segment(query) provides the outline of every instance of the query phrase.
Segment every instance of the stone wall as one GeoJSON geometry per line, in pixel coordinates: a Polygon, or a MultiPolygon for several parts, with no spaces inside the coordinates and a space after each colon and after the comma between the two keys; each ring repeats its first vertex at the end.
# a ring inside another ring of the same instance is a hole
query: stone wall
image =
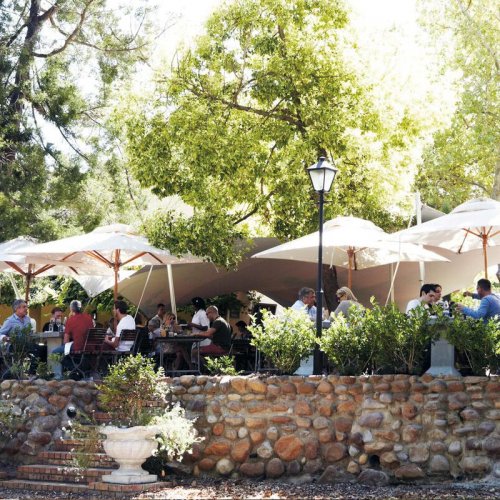
{"type": "Polygon", "coordinates": [[[63,381],[47,381],[39,379],[32,381],[4,380],[0,386],[2,403],[10,407],[16,418],[16,423],[18,430],[17,435],[3,443],[2,452],[14,457],[18,462],[31,463],[40,450],[50,448],[54,442],[63,435],[63,428],[69,423],[66,411],[68,407],[72,406],[89,415],[96,409],[97,390],[93,382],[67,380],[63,381]]]}
{"type": "MultiPolygon", "coordinates": [[[[369,484],[398,480],[429,480],[468,477],[500,477],[500,377],[413,377],[401,375],[341,377],[228,377],[186,376],[166,380],[171,386],[171,398],[185,406],[189,415],[197,418],[196,427],[204,439],[184,461],[194,475],[205,473],[236,476],[276,478],[283,475],[298,476],[305,481],[314,476],[336,481],[356,479],[369,484]]],[[[7,447],[7,452],[19,451],[26,461],[41,449],[50,447],[67,421],[65,409],[72,404],[89,414],[94,409],[97,392],[92,382],[57,381],[4,381],[1,385],[3,399],[12,402],[21,422],[20,433],[7,447]]]]}
{"type": "Polygon", "coordinates": [[[184,376],[172,381],[174,399],[181,402],[193,416],[198,417],[197,428],[206,439],[194,452],[192,459],[193,473],[213,472],[223,475],[237,474],[250,477],[311,476],[323,474],[323,480],[351,480],[355,478],[366,483],[383,483],[389,480],[415,480],[429,477],[442,478],[491,475],[500,478],[500,387],[499,377],[438,378],[384,375],[380,376],[277,377],[259,378],[228,377],[216,378],[184,376]]]}

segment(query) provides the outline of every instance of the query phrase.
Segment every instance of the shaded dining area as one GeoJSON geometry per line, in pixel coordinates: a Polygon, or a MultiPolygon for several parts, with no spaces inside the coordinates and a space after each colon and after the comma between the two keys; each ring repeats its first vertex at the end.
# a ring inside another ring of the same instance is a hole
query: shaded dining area
{"type": "MultiPolygon", "coordinates": [[[[306,286],[313,290],[317,280],[317,232],[281,245],[275,238],[255,238],[236,270],[223,269],[194,255],[174,255],[166,249],[155,248],[132,228],[121,223],[99,228],[87,234],[40,244],[22,239],[10,247],[0,248],[0,260],[3,271],[21,274],[25,280],[25,298],[38,276],[63,274],[75,278],[91,297],[111,289],[106,310],[93,310],[90,301],[80,304],[81,313],[88,316],[87,327],[75,333],[64,321],[76,316],[69,299],[62,307],[52,307],[64,317],[47,321],[48,311],[30,314],[32,343],[45,346],[40,357],[49,373],[60,361],[55,356],[64,357],[65,376],[84,377],[101,376],[109,365],[125,355],[140,353],[153,358],[168,374],[207,373],[206,359],[215,360],[210,366],[219,366],[229,356],[236,372],[277,370],[251,339],[251,329],[260,324],[260,311],[267,310],[279,315],[296,300],[297,291],[306,286]],[[192,301],[196,298],[204,302],[200,309],[192,301]],[[238,324],[243,324],[244,336],[238,335],[238,324]],[[212,318],[206,318],[209,308],[215,308],[212,318]],[[118,302],[122,304],[122,313],[115,310],[118,302]],[[227,304],[227,297],[238,298],[227,304]]],[[[370,309],[372,304],[387,306],[393,304],[403,311],[407,302],[414,298],[422,281],[422,266],[446,295],[471,284],[483,263],[500,258],[499,246],[494,244],[497,233],[492,228],[486,237],[466,241],[458,250],[446,245],[441,247],[438,240],[424,240],[425,223],[415,229],[392,234],[386,233],[369,221],[351,217],[338,217],[324,224],[323,245],[323,275],[333,277],[333,283],[326,283],[320,332],[329,328],[331,314],[337,306],[336,292],[346,283],[351,286],[359,303],[370,309]],[[418,244],[419,238],[430,243],[424,248],[418,244]]],[[[487,201],[484,209],[490,212],[494,229],[498,208],[493,201],[487,201]]],[[[460,219],[464,217],[464,208],[458,207],[460,219]]],[[[3,359],[9,358],[10,352],[4,349],[3,359]]],[[[472,213],[467,221],[479,216],[472,213]]],[[[444,231],[438,228],[436,238],[444,231]]]]}

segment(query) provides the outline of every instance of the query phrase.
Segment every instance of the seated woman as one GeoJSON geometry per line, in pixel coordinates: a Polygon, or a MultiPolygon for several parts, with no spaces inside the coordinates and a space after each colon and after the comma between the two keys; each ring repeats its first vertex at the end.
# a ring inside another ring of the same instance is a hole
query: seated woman
{"type": "Polygon", "coordinates": [[[236,330],[233,334],[232,336],[232,340],[246,340],[250,338],[251,337],[251,333],[248,329],[248,325],[243,321],[241,320],[235,323],[236,330]]]}
{"type": "Polygon", "coordinates": [[[342,287],[337,290],[336,295],[339,301],[339,305],[338,306],[333,313],[336,317],[341,313],[348,321],[351,308],[363,309],[363,306],[359,303],[357,299],[351,290],[347,287],[342,287]]]}

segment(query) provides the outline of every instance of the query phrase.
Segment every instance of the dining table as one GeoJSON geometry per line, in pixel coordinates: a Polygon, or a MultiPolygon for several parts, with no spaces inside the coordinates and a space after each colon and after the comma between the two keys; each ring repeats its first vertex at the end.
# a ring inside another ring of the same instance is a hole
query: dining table
{"type": "Polygon", "coordinates": [[[173,336],[157,337],[155,340],[155,344],[160,347],[159,352],[159,362],[160,366],[164,367],[164,353],[163,344],[180,344],[190,353],[193,345],[198,344],[196,351],[197,353],[197,357],[196,361],[197,365],[197,369],[169,370],[165,370],[166,374],[170,373],[195,374],[201,374],[200,369],[200,351],[199,344],[206,338],[194,335],[186,334],[178,334],[173,336]]]}

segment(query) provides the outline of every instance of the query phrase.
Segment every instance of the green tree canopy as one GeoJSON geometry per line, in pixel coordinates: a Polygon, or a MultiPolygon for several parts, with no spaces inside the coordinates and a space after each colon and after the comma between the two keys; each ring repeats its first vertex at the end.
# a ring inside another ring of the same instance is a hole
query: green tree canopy
{"type": "Polygon", "coordinates": [[[0,0],[0,156],[0,241],[26,233],[46,240],[61,233],[61,227],[90,229],[100,222],[105,210],[111,208],[113,201],[119,205],[123,197],[116,153],[113,132],[105,127],[109,104],[118,85],[124,82],[146,56],[147,34],[150,29],[148,10],[139,3],[127,10],[107,7],[107,0],[55,0],[51,2],[40,0],[0,0]],[[113,194],[103,196],[102,203],[95,203],[101,192],[113,194]],[[98,177],[103,186],[93,181],[98,177]]]}
{"type": "Polygon", "coordinates": [[[231,245],[235,239],[248,234],[248,221],[255,221],[269,233],[286,240],[315,229],[317,216],[306,168],[323,155],[333,159],[340,169],[327,209],[327,217],[346,213],[368,218],[386,227],[393,222],[387,209],[391,202],[391,190],[408,164],[395,158],[394,150],[404,151],[420,131],[412,116],[403,112],[396,129],[387,129],[371,101],[371,88],[362,82],[348,56],[355,48],[349,38],[347,13],[341,0],[238,0],[220,8],[207,22],[205,35],[199,38],[194,48],[184,53],[173,70],[161,83],[155,96],[141,113],[134,110],[127,123],[127,150],[132,171],[143,186],[150,187],[160,196],[178,194],[195,209],[194,217],[187,219],[170,212],[157,215],[147,226],[150,238],[156,243],[181,252],[186,250],[205,255],[222,264],[233,264],[235,256],[231,245]]]}
{"type": "Polygon", "coordinates": [[[447,210],[474,196],[489,196],[500,200],[500,136],[499,91],[500,61],[498,55],[499,31],[500,26],[498,3],[492,0],[454,0],[450,2],[426,2],[423,20],[432,33],[437,44],[442,47],[443,71],[454,71],[457,75],[456,84],[458,97],[455,112],[449,125],[435,134],[433,143],[426,152],[417,180],[417,185],[426,201],[434,206],[447,210]]]}

